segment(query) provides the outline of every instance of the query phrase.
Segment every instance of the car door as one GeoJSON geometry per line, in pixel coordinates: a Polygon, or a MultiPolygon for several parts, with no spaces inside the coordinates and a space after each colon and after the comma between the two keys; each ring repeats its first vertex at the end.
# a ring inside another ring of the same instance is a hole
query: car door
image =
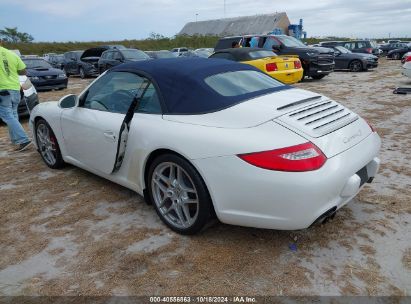
{"type": "Polygon", "coordinates": [[[334,69],[338,70],[339,69],[346,69],[348,64],[347,55],[339,51],[338,49],[334,48],[335,55],[334,59],[335,63],[335,65],[334,69]]]}
{"type": "Polygon", "coordinates": [[[71,57],[71,53],[67,53],[63,56],[65,56],[65,69],[66,73],[70,73],[71,71],[71,64],[72,66],[71,57]]]}
{"type": "Polygon", "coordinates": [[[77,58],[76,53],[74,53],[74,52],[70,54],[70,73],[73,74],[78,74],[78,62],[77,58]]]}
{"type": "Polygon", "coordinates": [[[76,71],[75,67],[76,65],[75,58],[75,54],[72,52],[71,51],[68,55],[68,60],[66,65],[67,67],[67,72],[71,74],[74,74],[76,71]]]}
{"type": "Polygon", "coordinates": [[[366,49],[368,48],[366,42],[358,41],[360,42],[356,42],[356,52],[361,53],[367,53],[366,49]]]}
{"type": "Polygon", "coordinates": [[[144,95],[148,81],[144,78],[132,73],[124,72],[110,72],[99,78],[79,99],[79,105],[75,108],[63,110],[61,118],[61,125],[64,141],[68,156],[83,165],[86,169],[90,169],[101,172],[106,174],[110,174],[119,169],[125,153],[130,122],[133,115],[128,112],[136,102],[135,98],[144,95]],[[125,124],[126,117],[129,121],[125,124]]]}

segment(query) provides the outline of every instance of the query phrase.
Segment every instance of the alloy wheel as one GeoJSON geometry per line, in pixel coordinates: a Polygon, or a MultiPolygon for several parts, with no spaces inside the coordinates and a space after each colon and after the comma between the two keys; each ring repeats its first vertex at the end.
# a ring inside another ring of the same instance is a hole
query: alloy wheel
{"type": "Polygon", "coordinates": [[[162,217],[172,226],[179,229],[186,229],[192,226],[197,220],[199,213],[199,197],[194,183],[190,176],[182,167],[175,163],[171,162],[165,162],[159,164],[154,170],[151,181],[151,188],[154,202],[162,217]]]}
{"type": "Polygon", "coordinates": [[[37,141],[39,148],[39,150],[44,160],[48,165],[52,166],[56,164],[57,151],[56,142],[54,135],[52,135],[48,126],[43,123],[39,123],[41,124],[38,124],[36,133],[37,137],[37,141]]]}
{"type": "Polygon", "coordinates": [[[358,72],[362,70],[362,64],[358,61],[353,61],[350,65],[350,70],[353,72],[358,72]]]}

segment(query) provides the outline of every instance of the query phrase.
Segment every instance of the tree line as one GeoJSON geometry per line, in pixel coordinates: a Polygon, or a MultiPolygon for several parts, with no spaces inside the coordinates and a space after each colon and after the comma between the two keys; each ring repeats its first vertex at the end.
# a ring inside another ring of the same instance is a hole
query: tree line
{"type": "MultiPolygon", "coordinates": [[[[168,50],[177,47],[186,47],[194,49],[199,48],[213,48],[220,37],[216,36],[198,36],[178,35],[171,37],[166,37],[157,33],[151,33],[147,39],[141,40],[96,41],[84,42],[69,41],[71,42],[33,42],[34,38],[29,33],[19,32],[17,28],[5,28],[0,31],[0,38],[5,41],[5,47],[12,49],[18,49],[23,54],[42,55],[48,53],[63,53],[68,51],[83,50],[93,47],[102,45],[121,44],[129,48],[135,48],[143,50],[168,50]]],[[[321,41],[328,40],[350,40],[349,38],[335,37],[330,37],[327,39],[313,38],[309,38],[302,40],[308,44],[315,44],[321,41]]],[[[404,38],[389,38],[391,39],[408,40],[404,38]]],[[[387,39],[378,39],[378,42],[389,40],[387,39]]]]}

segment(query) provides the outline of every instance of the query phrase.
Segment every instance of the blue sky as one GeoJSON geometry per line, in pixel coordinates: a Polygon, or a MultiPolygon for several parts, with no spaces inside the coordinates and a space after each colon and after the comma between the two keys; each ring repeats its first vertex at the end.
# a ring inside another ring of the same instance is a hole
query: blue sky
{"type": "MultiPolygon", "coordinates": [[[[36,41],[85,41],[135,39],[146,38],[152,31],[167,36],[171,36],[179,32],[186,22],[194,21],[198,13],[198,20],[222,18],[224,14],[224,0],[196,1],[186,0],[37,0],[0,0],[0,28],[17,26],[19,30],[33,35],[36,41]]],[[[286,11],[292,23],[297,23],[299,18],[303,18],[305,28],[309,36],[319,36],[334,35],[352,37],[387,37],[390,32],[392,37],[396,36],[411,37],[411,0],[319,0],[315,1],[299,0],[226,0],[226,17],[232,17],[286,11]]]]}

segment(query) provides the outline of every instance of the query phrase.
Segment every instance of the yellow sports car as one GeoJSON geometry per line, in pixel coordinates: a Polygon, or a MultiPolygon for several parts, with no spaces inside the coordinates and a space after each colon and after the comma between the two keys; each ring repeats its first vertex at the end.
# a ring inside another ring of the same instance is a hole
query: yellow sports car
{"type": "Polygon", "coordinates": [[[219,50],[208,58],[220,58],[240,62],[254,66],[276,79],[286,84],[291,84],[299,82],[303,76],[303,71],[301,63],[297,56],[278,56],[273,52],[268,50],[257,48],[233,48],[227,49],[219,50]]]}

